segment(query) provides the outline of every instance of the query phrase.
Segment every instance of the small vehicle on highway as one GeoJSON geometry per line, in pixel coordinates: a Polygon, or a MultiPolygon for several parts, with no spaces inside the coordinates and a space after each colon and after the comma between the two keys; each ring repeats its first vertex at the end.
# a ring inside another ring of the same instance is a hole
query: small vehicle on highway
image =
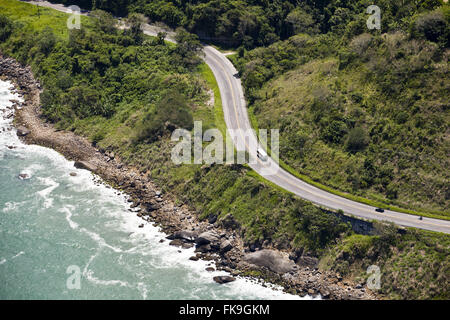
{"type": "Polygon", "coordinates": [[[259,148],[257,150],[257,156],[261,161],[266,162],[268,160],[268,156],[265,152],[265,151],[259,148]]]}
{"type": "Polygon", "coordinates": [[[380,213],[384,213],[386,211],[384,209],[380,208],[376,208],[375,211],[380,213]]]}

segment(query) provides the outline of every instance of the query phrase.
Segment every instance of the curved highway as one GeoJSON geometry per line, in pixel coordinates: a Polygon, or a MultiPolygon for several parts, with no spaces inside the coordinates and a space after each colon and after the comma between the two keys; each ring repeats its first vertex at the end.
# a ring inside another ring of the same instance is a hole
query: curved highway
{"type": "MultiPolygon", "coordinates": [[[[236,76],[238,72],[230,61],[221,52],[210,46],[204,46],[204,59],[215,75],[220,90],[223,106],[224,116],[228,130],[233,139],[237,151],[249,151],[251,160],[249,166],[266,179],[304,199],[310,201],[318,206],[333,210],[343,210],[346,214],[368,220],[375,220],[392,222],[400,226],[411,227],[450,234],[450,221],[427,218],[420,220],[418,216],[387,210],[382,213],[374,211],[376,208],[335,195],[308,184],[279,167],[274,159],[269,158],[265,161],[260,160],[256,155],[256,149],[262,148],[252,130],[248,116],[243,90],[240,79],[236,76]],[[245,132],[250,133],[245,136],[245,132]]],[[[61,5],[52,4],[48,2],[28,2],[30,3],[53,8],[67,13],[68,9],[61,5]]],[[[149,25],[144,25],[144,34],[155,36],[162,29],[149,25]]],[[[166,32],[168,41],[174,42],[174,32],[166,32]]]]}

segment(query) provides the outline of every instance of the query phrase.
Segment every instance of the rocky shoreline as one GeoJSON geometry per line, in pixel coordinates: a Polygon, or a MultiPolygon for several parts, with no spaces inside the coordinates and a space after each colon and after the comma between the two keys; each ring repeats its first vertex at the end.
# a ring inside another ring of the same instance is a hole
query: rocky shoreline
{"type": "MultiPolygon", "coordinates": [[[[196,255],[189,259],[194,260],[208,260],[215,261],[216,269],[229,272],[232,276],[218,277],[213,278],[218,283],[226,283],[234,280],[235,275],[250,276],[283,286],[285,291],[294,294],[315,296],[320,294],[323,299],[374,299],[379,298],[367,289],[364,284],[355,284],[347,281],[337,274],[318,271],[316,258],[309,256],[300,251],[294,252],[283,252],[267,247],[245,247],[242,239],[233,228],[234,222],[231,216],[219,225],[213,221],[200,221],[187,205],[175,205],[175,200],[171,194],[162,194],[148,176],[125,164],[113,153],[98,149],[86,139],[76,135],[72,132],[58,131],[50,124],[46,123],[41,114],[39,96],[42,87],[34,78],[30,67],[24,67],[14,60],[0,54],[0,78],[11,81],[20,95],[24,97],[24,103],[16,103],[15,123],[18,135],[27,143],[39,145],[54,149],[75,162],[76,167],[92,171],[113,187],[121,190],[130,196],[131,214],[136,214],[144,220],[159,225],[168,236],[166,241],[181,248],[195,248],[196,255]]],[[[205,272],[215,270],[210,266],[205,272]]]]}

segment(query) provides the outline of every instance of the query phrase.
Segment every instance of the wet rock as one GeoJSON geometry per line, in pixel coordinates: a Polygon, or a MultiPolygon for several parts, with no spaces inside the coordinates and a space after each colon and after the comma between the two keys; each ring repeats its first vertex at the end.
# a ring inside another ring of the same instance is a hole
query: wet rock
{"type": "Polygon", "coordinates": [[[236,279],[236,278],[228,276],[217,276],[213,278],[214,281],[220,284],[223,284],[235,281],[236,279]]]}
{"type": "Polygon", "coordinates": [[[70,176],[74,177],[78,175],[76,174],[78,173],[72,172],[71,171],[70,176]]]}
{"type": "Polygon", "coordinates": [[[74,167],[78,169],[82,169],[87,170],[93,172],[95,172],[97,169],[98,168],[94,165],[86,161],[77,161],[74,163],[74,167]]]}
{"type": "Polygon", "coordinates": [[[179,239],[174,239],[176,240],[172,240],[169,244],[169,245],[174,246],[182,247],[183,245],[183,241],[179,239]]]}
{"type": "Polygon", "coordinates": [[[29,174],[25,173],[20,173],[19,175],[19,179],[23,180],[27,180],[31,178],[31,176],[29,174]]]}
{"type": "Polygon", "coordinates": [[[294,271],[294,263],[286,257],[277,251],[264,249],[264,250],[257,251],[252,253],[248,253],[244,256],[244,260],[254,265],[262,267],[266,267],[270,270],[277,273],[286,273],[294,271]]]}
{"type": "Polygon", "coordinates": [[[173,239],[179,239],[190,242],[194,242],[197,237],[197,233],[191,231],[183,230],[182,231],[178,231],[173,234],[173,239]]]}
{"type": "Polygon", "coordinates": [[[189,249],[193,247],[194,245],[193,243],[189,243],[183,242],[182,247],[184,249],[189,249]]]}
{"type": "Polygon", "coordinates": [[[19,137],[23,137],[28,135],[29,133],[30,135],[30,130],[23,126],[19,126],[17,129],[17,134],[19,137]]]}
{"type": "Polygon", "coordinates": [[[132,204],[129,206],[134,209],[135,208],[136,208],[140,205],[140,201],[138,200],[134,200],[132,204]]]}
{"type": "Polygon", "coordinates": [[[194,261],[198,261],[200,258],[196,256],[192,256],[188,259],[194,261]]]}
{"type": "Polygon", "coordinates": [[[213,272],[216,270],[212,267],[207,267],[205,270],[209,272],[213,272]]]}

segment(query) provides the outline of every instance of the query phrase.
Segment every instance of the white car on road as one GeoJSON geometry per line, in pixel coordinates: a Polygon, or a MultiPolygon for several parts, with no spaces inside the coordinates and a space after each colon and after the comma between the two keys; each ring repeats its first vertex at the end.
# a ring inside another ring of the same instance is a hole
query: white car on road
{"type": "Polygon", "coordinates": [[[261,161],[266,162],[267,162],[268,158],[268,156],[264,150],[260,148],[258,148],[257,151],[257,156],[261,161]]]}

